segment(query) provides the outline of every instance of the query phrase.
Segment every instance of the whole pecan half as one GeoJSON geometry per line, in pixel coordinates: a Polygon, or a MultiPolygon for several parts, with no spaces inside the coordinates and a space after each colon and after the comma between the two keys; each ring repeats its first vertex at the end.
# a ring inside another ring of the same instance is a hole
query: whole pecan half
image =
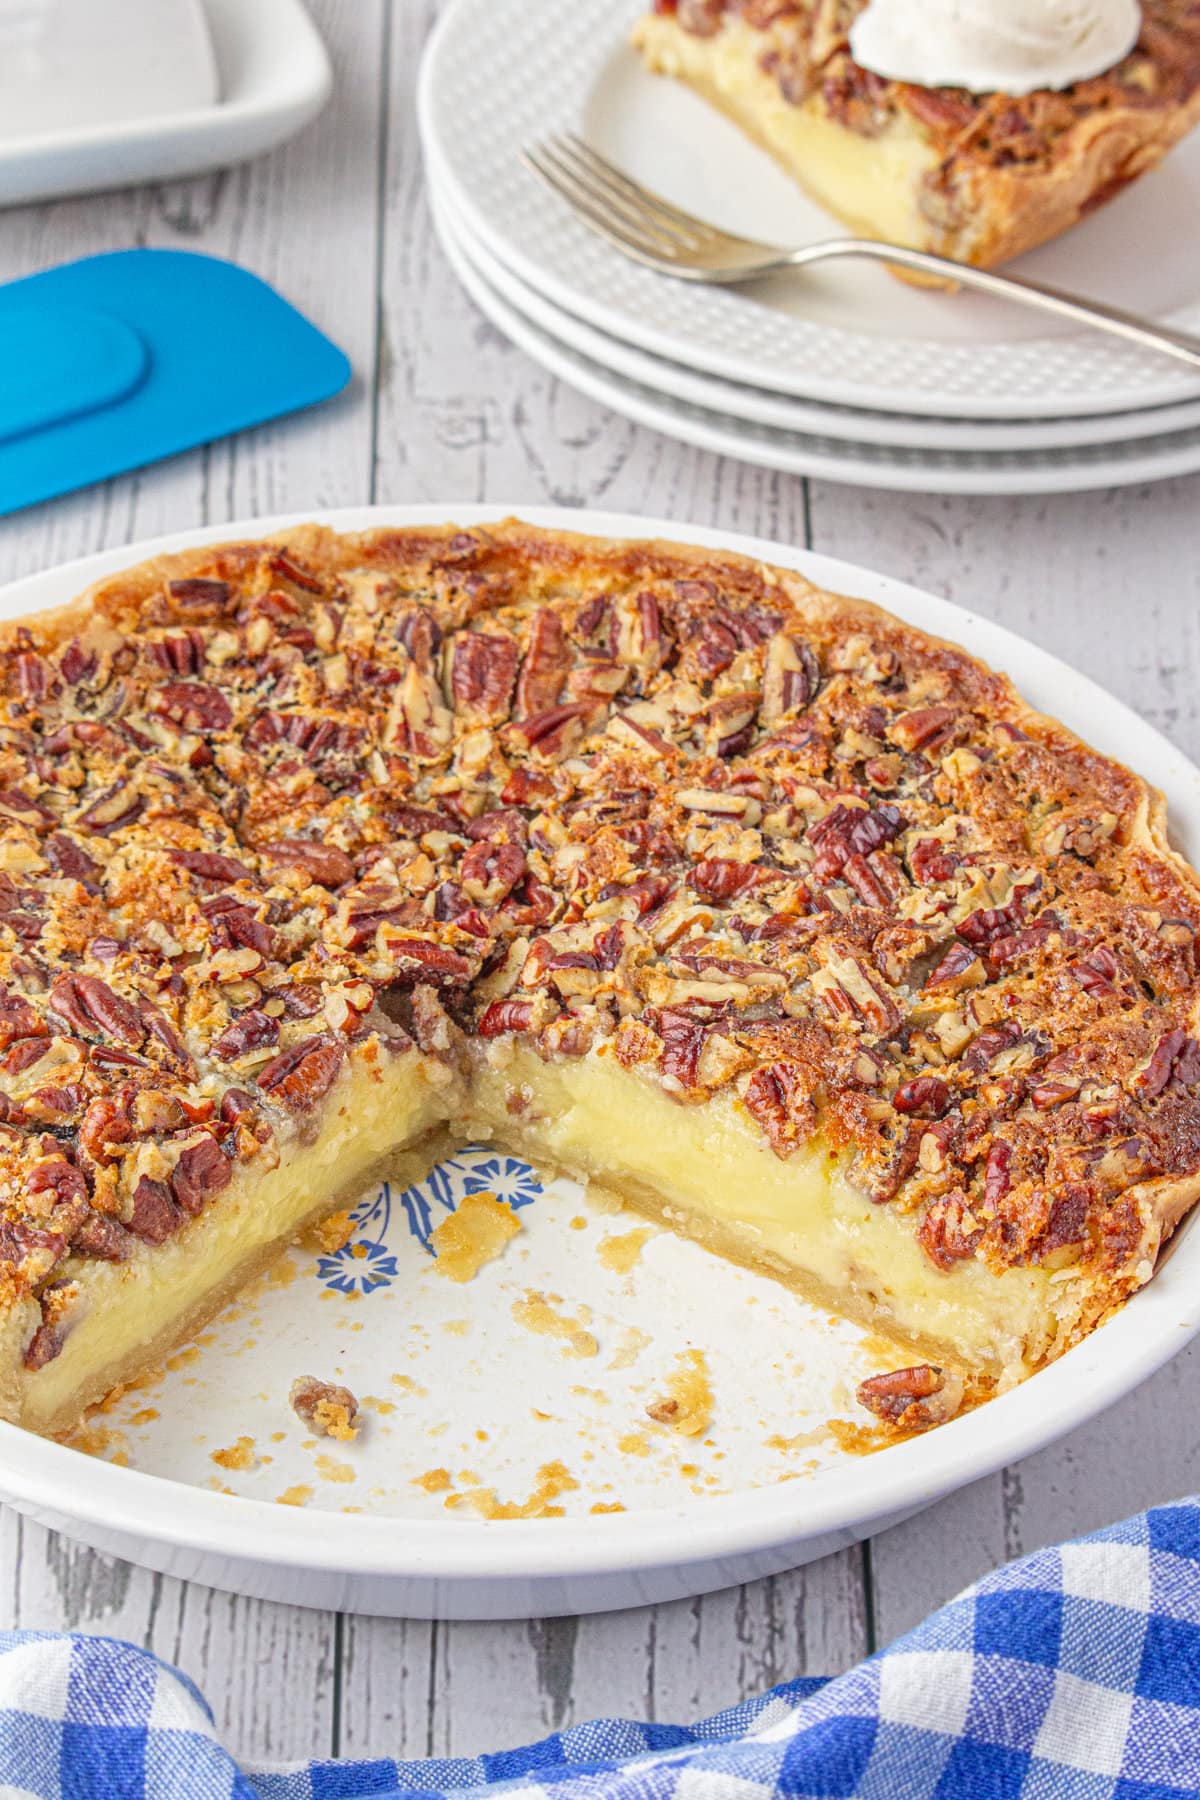
{"type": "Polygon", "coordinates": [[[260,845],[260,852],[266,860],[290,868],[298,868],[316,885],[335,890],[353,879],[355,871],[353,862],[347,854],[336,846],[299,839],[283,839],[260,845]]]}
{"type": "Polygon", "coordinates": [[[137,1008],[98,977],[82,975],[61,975],[55,979],[50,992],[49,1007],[52,1014],[78,1036],[114,1040],[133,1049],[139,1048],[145,1041],[147,1029],[137,1008]]]}
{"type": "Polygon", "coordinates": [[[279,1055],[259,1071],[257,1078],[259,1089],[292,1114],[299,1115],[311,1110],[332,1086],[341,1068],[345,1055],[345,1047],[342,1039],[332,1034],[320,1034],[301,1041],[279,1055]]]}
{"type": "Polygon", "coordinates": [[[231,1061],[252,1051],[272,1046],[278,1042],[280,1031],[277,1019],[257,1009],[250,1009],[231,1022],[211,1043],[211,1053],[221,1061],[231,1061]]]}

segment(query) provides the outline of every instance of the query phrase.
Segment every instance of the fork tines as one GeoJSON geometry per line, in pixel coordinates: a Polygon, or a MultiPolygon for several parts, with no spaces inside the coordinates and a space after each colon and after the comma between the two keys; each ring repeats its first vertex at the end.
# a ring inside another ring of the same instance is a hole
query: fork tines
{"type": "Polygon", "coordinates": [[[521,151],[524,163],[605,237],[636,258],[659,268],[686,262],[713,245],[720,235],[712,227],[632,179],[574,133],[556,134],[521,151]]]}

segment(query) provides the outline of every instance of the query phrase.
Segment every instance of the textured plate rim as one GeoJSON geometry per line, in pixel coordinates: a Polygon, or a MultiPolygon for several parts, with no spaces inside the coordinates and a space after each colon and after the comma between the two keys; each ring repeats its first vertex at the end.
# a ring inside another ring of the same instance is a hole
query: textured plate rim
{"type": "MultiPolygon", "coordinates": [[[[442,144],[437,122],[442,61],[452,53],[460,18],[476,0],[451,0],[433,28],[423,53],[417,86],[417,117],[423,152],[431,177],[451,194],[461,214],[492,255],[563,309],[575,313],[604,331],[669,360],[697,361],[696,347],[574,284],[527,252],[476,199],[442,144]]],[[[1195,380],[1178,367],[1167,377],[1165,360],[1147,352],[1141,358],[1148,371],[1159,364],[1157,387],[1149,374],[1139,383],[1094,390],[1091,382],[1079,379],[1058,388],[1052,401],[1040,403],[1035,392],[1010,399],[1001,390],[993,394],[981,414],[977,397],[958,401],[917,388],[880,390],[871,396],[874,408],[914,414],[996,419],[1112,414],[1196,399],[1195,380]]],[[[865,404],[863,390],[842,378],[823,375],[814,363],[820,351],[820,341],[806,345],[803,373],[744,361],[710,344],[700,350],[708,372],[744,384],[791,392],[800,397],[861,408],[865,404]]],[[[848,353],[855,335],[832,327],[815,327],[827,342],[843,339],[848,353]]],[[[1173,311],[1165,321],[1189,329],[1195,308],[1173,311]]],[[[1088,342],[1091,334],[1057,340],[1059,344],[1088,342]]],[[[1095,354],[1121,355],[1115,348],[1098,344],[1095,354]]]]}
{"type": "MultiPolygon", "coordinates": [[[[622,1573],[750,1555],[840,1532],[849,1543],[880,1521],[910,1512],[1050,1443],[1119,1400],[1186,1346],[1200,1327],[1200,1232],[1184,1227],[1153,1282],[1075,1350],[988,1406],[932,1433],[800,1481],[747,1490],[662,1509],[541,1521],[442,1521],[300,1510],[205,1490],[89,1458],[85,1482],[79,1452],[0,1423],[0,1493],[24,1507],[223,1559],[341,1574],[517,1584],[530,1578],[622,1573]]],[[[867,598],[1007,669],[1037,705],[1050,706],[1094,740],[1109,742],[1167,793],[1174,822],[1186,821],[1192,846],[1200,846],[1200,771],[1152,727],[1094,683],[1017,634],[910,585],[839,560],[758,538],[636,515],[528,505],[427,504],[311,510],[176,532],[67,563],[0,588],[0,618],[61,604],[89,583],[156,554],[283,530],[314,520],[344,531],[451,521],[470,528],[517,513],[535,527],[700,544],[796,569],[824,587],[867,598]]]]}
{"type": "Polygon", "coordinates": [[[658,389],[664,396],[767,428],[898,450],[1022,454],[1125,443],[1177,433],[1200,426],[1200,398],[1114,415],[1105,414],[1045,419],[982,420],[886,412],[780,394],[730,380],[652,353],[605,331],[554,303],[480,245],[466,248],[451,197],[430,180],[434,206],[448,224],[463,254],[496,295],[565,347],[608,369],[616,377],[658,389]]]}
{"type": "Polygon", "coordinates": [[[707,410],[614,374],[565,344],[523,314],[494,289],[461,245],[440,196],[434,191],[433,222],[448,261],[474,303],[513,342],[552,375],[623,416],[667,436],[714,454],[794,475],[893,492],[980,497],[1004,497],[1065,494],[1144,484],[1190,474],[1200,467],[1200,427],[1161,438],[1083,447],[1074,459],[1067,450],[941,453],[786,432],[707,410]],[[1115,461],[1112,452],[1128,452],[1115,461]]]}

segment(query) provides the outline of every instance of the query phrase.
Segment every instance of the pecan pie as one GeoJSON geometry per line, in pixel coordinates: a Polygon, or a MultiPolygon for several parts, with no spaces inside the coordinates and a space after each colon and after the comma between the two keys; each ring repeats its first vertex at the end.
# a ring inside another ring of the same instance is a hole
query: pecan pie
{"type": "MultiPolygon", "coordinates": [[[[1070,1345],[1151,1275],[1161,1244],[1200,1192],[1198,880],[1167,846],[1161,801],[1137,778],[1023,705],[1004,677],[869,606],[820,593],[798,576],[706,550],[555,535],[513,523],[341,537],[315,527],[148,564],[102,583],[72,607],[3,628],[0,823],[0,1405],[5,1416],[48,1431],[165,1351],[272,1255],[400,1153],[430,1160],[451,1136],[481,1131],[622,1193],[634,1206],[987,1384],[1016,1380],[1070,1345]]],[[[962,1383],[929,1372],[866,1400],[935,1417],[962,1383]]]]}
{"type": "Polygon", "coordinates": [[[634,38],[651,70],[679,78],[722,109],[822,205],[857,232],[981,266],[994,266],[1057,236],[1150,169],[1200,121],[1200,7],[1195,0],[1144,0],[1142,33],[1132,53],[1109,72],[1060,92],[1040,90],[1021,98],[915,85],[880,78],[852,60],[847,34],[867,0],[655,0],[654,11],[637,25],[634,38]]]}

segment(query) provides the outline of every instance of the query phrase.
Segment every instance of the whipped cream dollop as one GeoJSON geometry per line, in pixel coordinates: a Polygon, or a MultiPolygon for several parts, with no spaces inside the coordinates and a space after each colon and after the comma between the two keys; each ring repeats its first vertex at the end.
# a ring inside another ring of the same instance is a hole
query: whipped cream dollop
{"type": "Polygon", "coordinates": [[[929,87],[960,87],[976,92],[1001,91],[1018,97],[1039,89],[1062,89],[1112,68],[1132,50],[1142,26],[1139,0],[871,0],[850,31],[850,49],[856,63],[883,77],[929,87]]]}

